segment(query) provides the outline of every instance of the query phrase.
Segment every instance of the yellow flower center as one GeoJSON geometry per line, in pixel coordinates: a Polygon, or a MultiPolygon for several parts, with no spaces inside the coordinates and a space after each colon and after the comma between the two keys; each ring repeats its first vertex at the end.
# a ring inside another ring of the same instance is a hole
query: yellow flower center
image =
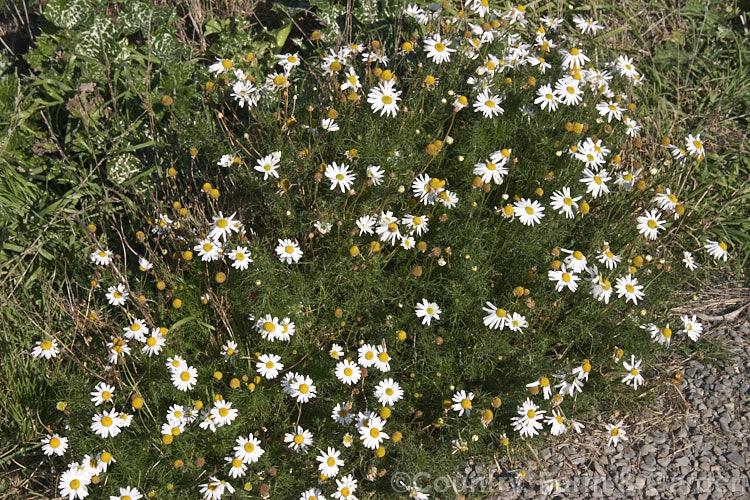
{"type": "Polygon", "coordinates": [[[536,413],[535,410],[531,409],[530,408],[527,412],[527,417],[531,419],[535,418],[536,413]]]}
{"type": "Polygon", "coordinates": [[[389,356],[386,352],[382,352],[378,354],[378,357],[379,361],[384,363],[389,361],[389,356]]]}
{"type": "Polygon", "coordinates": [[[526,206],[525,209],[526,213],[530,215],[534,214],[534,210],[532,206],[526,206]]]}
{"type": "Polygon", "coordinates": [[[349,377],[353,374],[353,370],[351,368],[347,367],[346,369],[345,367],[344,374],[345,376],[349,377]]]}
{"type": "Polygon", "coordinates": [[[389,95],[383,95],[381,99],[382,102],[387,105],[390,105],[393,101],[392,97],[388,96],[389,95]]]}
{"type": "Polygon", "coordinates": [[[374,438],[375,438],[379,437],[380,433],[379,429],[375,428],[372,428],[370,431],[370,436],[374,438]]]}
{"type": "Polygon", "coordinates": [[[461,407],[464,409],[470,409],[472,405],[471,400],[467,398],[466,398],[461,401],[461,407]]]}
{"type": "Polygon", "coordinates": [[[227,59],[223,59],[225,60],[222,60],[221,64],[224,69],[227,70],[231,69],[233,65],[232,61],[227,59]]]}
{"type": "Polygon", "coordinates": [[[42,350],[50,350],[52,346],[52,344],[49,340],[46,340],[42,341],[40,346],[42,350]]]}
{"type": "Polygon", "coordinates": [[[628,284],[625,287],[626,291],[629,293],[633,293],[635,290],[633,286],[634,285],[628,284]]]}
{"type": "Polygon", "coordinates": [[[157,343],[157,339],[154,337],[149,337],[146,342],[149,347],[154,347],[157,343]]]}
{"type": "Polygon", "coordinates": [[[273,322],[268,321],[264,323],[263,327],[266,332],[272,332],[275,330],[275,326],[273,322]]]}
{"type": "Polygon", "coordinates": [[[56,448],[60,445],[61,441],[57,437],[53,437],[49,442],[49,446],[52,448],[56,448]]]}
{"type": "Polygon", "coordinates": [[[440,52],[444,51],[446,47],[445,46],[443,43],[438,43],[434,45],[436,51],[440,52]]]}
{"type": "Polygon", "coordinates": [[[565,282],[567,283],[570,282],[571,278],[570,274],[566,273],[563,273],[561,279],[565,282]]]}
{"type": "Polygon", "coordinates": [[[303,444],[304,440],[304,436],[300,434],[297,434],[294,438],[294,440],[293,440],[295,444],[299,445],[303,444]]]}
{"type": "Polygon", "coordinates": [[[242,461],[238,458],[235,457],[232,461],[232,467],[237,468],[241,467],[242,463],[242,461]]]}
{"type": "Polygon", "coordinates": [[[235,255],[235,260],[239,261],[243,261],[245,258],[244,254],[239,252],[238,251],[235,255]]]}
{"type": "Polygon", "coordinates": [[[138,331],[140,328],[140,324],[136,323],[132,323],[130,328],[132,332],[133,331],[138,331]]]}
{"type": "Polygon", "coordinates": [[[268,361],[265,366],[266,366],[267,369],[272,369],[274,367],[274,363],[272,361],[268,361]]]}
{"type": "Polygon", "coordinates": [[[493,100],[486,100],[485,102],[485,106],[486,106],[489,108],[494,108],[496,104],[493,100]]]}
{"type": "Polygon", "coordinates": [[[414,217],[412,221],[414,225],[416,225],[417,226],[422,224],[422,220],[421,217],[417,216],[418,217],[414,217]]]}
{"type": "Polygon", "coordinates": [[[507,314],[505,310],[501,308],[498,308],[495,312],[496,316],[502,318],[506,317],[507,314]]]}
{"type": "Polygon", "coordinates": [[[558,424],[562,424],[563,422],[563,417],[561,415],[557,415],[555,418],[558,424]]]}
{"type": "Polygon", "coordinates": [[[543,376],[540,380],[540,384],[542,387],[546,387],[549,386],[550,382],[548,378],[544,377],[543,376]]]}
{"type": "Polygon", "coordinates": [[[106,427],[112,426],[113,422],[112,418],[108,416],[104,416],[101,420],[101,424],[106,427]]]}
{"type": "Polygon", "coordinates": [[[287,245],[284,250],[285,250],[286,253],[291,254],[292,254],[294,250],[293,246],[289,245],[287,245]]]}
{"type": "Polygon", "coordinates": [[[103,258],[107,256],[107,253],[103,251],[100,251],[98,255],[99,255],[99,257],[103,258]]]}
{"type": "Polygon", "coordinates": [[[106,400],[104,401],[108,401],[110,400],[112,396],[111,392],[107,391],[103,391],[105,392],[102,392],[102,399],[106,400]]]}
{"type": "Polygon", "coordinates": [[[612,259],[614,256],[614,254],[610,251],[608,249],[605,253],[606,257],[612,259]]]}
{"type": "Polygon", "coordinates": [[[208,243],[205,243],[202,248],[205,252],[209,252],[211,251],[213,247],[212,244],[208,243]]]}
{"type": "Polygon", "coordinates": [[[647,222],[648,227],[652,229],[654,229],[658,226],[657,225],[656,221],[652,219],[647,222]]]}
{"type": "Polygon", "coordinates": [[[287,61],[292,64],[295,64],[297,62],[297,58],[296,57],[292,55],[287,58],[287,61]]]}
{"type": "Polygon", "coordinates": [[[554,98],[553,94],[549,93],[547,93],[546,95],[545,93],[545,98],[549,100],[552,100],[554,98]]]}
{"type": "Polygon", "coordinates": [[[568,206],[572,206],[573,202],[572,198],[568,197],[565,197],[563,201],[564,204],[568,206]]]}
{"type": "Polygon", "coordinates": [[[301,384],[299,387],[299,392],[302,394],[307,394],[309,391],[309,386],[306,384],[301,384]]]}
{"type": "Polygon", "coordinates": [[[70,489],[74,490],[78,489],[81,485],[81,484],[80,480],[76,479],[73,479],[70,483],[70,489]]]}
{"type": "Polygon", "coordinates": [[[723,242],[718,242],[718,246],[724,251],[726,252],[728,248],[727,244],[723,242]]]}
{"type": "Polygon", "coordinates": [[[630,370],[630,374],[634,376],[637,376],[639,373],[637,369],[633,368],[630,370]]]}
{"type": "Polygon", "coordinates": [[[693,140],[693,144],[696,149],[702,149],[703,145],[701,141],[695,140],[694,142],[693,140]]]}
{"type": "Polygon", "coordinates": [[[338,174],[336,174],[335,178],[340,181],[343,181],[344,179],[344,175],[340,173],[338,174]]]}
{"type": "Polygon", "coordinates": [[[365,358],[368,360],[372,360],[375,356],[375,355],[372,351],[368,351],[365,355],[365,358]]]}
{"type": "Polygon", "coordinates": [[[494,163],[490,162],[489,161],[486,165],[487,170],[494,171],[495,171],[497,167],[496,166],[494,163]]]}
{"type": "Polygon", "coordinates": [[[180,376],[181,380],[184,381],[189,381],[191,377],[189,372],[187,371],[183,371],[180,376]]]}
{"type": "Polygon", "coordinates": [[[343,487],[340,492],[343,497],[347,497],[351,495],[350,490],[348,487],[343,487]]]}
{"type": "Polygon", "coordinates": [[[357,77],[353,75],[352,75],[348,77],[348,79],[351,85],[356,85],[357,81],[357,77]]]}
{"type": "Polygon", "coordinates": [[[121,298],[122,296],[122,295],[119,291],[115,291],[113,294],[113,297],[117,299],[121,298]]]}
{"type": "Polygon", "coordinates": [[[228,226],[228,222],[227,220],[222,218],[217,221],[217,227],[222,228],[222,229],[228,226]]]}
{"type": "Polygon", "coordinates": [[[250,453],[252,453],[254,450],[254,444],[250,442],[247,442],[244,446],[243,448],[245,452],[250,453]]]}
{"type": "Polygon", "coordinates": [[[583,255],[582,252],[578,251],[576,251],[573,253],[573,257],[577,260],[581,260],[583,259],[583,255]]]}
{"type": "Polygon", "coordinates": [[[615,437],[619,435],[619,429],[616,427],[610,431],[611,436],[615,437]]]}
{"type": "Polygon", "coordinates": [[[575,94],[575,88],[571,86],[568,86],[566,89],[569,94],[575,94]]]}
{"type": "Polygon", "coordinates": [[[273,83],[278,86],[280,86],[286,83],[286,79],[285,77],[281,75],[278,75],[273,78],[273,83]]]}
{"type": "Polygon", "coordinates": [[[663,336],[666,338],[670,338],[672,335],[672,330],[669,328],[664,328],[662,331],[663,336]]]}
{"type": "Polygon", "coordinates": [[[580,51],[576,48],[572,48],[570,51],[570,54],[574,56],[578,55],[580,51]]]}
{"type": "Polygon", "coordinates": [[[226,352],[227,356],[232,356],[234,353],[235,352],[233,348],[228,348],[226,352]]]}
{"type": "Polygon", "coordinates": [[[593,180],[597,185],[601,185],[602,184],[602,180],[600,176],[596,175],[598,176],[594,176],[593,180]]]}
{"type": "Polygon", "coordinates": [[[221,407],[219,411],[220,416],[225,417],[229,414],[229,410],[225,407],[221,407]]]}
{"type": "Polygon", "coordinates": [[[333,457],[329,457],[326,462],[329,467],[333,467],[334,466],[336,462],[334,458],[333,457]]]}
{"type": "Polygon", "coordinates": [[[385,389],[385,394],[389,396],[392,396],[394,394],[394,390],[391,388],[389,387],[385,389]]]}
{"type": "Polygon", "coordinates": [[[458,101],[462,106],[464,106],[468,103],[468,99],[464,96],[459,96],[458,101]]]}
{"type": "Polygon", "coordinates": [[[427,307],[426,310],[427,314],[430,315],[434,314],[434,308],[430,307],[427,307]]]}

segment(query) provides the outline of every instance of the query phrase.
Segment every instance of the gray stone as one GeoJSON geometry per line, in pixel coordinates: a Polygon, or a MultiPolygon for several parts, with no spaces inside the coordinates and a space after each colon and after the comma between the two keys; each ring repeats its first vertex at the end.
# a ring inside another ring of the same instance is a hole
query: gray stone
{"type": "Polygon", "coordinates": [[[655,444],[663,444],[667,441],[667,437],[666,434],[662,433],[654,433],[652,441],[655,444]]]}
{"type": "Polygon", "coordinates": [[[731,421],[730,417],[725,413],[719,420],[719,423],[722,430],[723,431],[728,434],[732,432],[730,428],[729,429],[729,425],[731,421]]]}
{"type": "Polygon", "coordinates": [[[643,457],[643,455],[648,455],[656,452],[656,448],[652,445],[647,443],[643,445],[642,445],[640,449],[640,453],[643,457]]]}
{"type": "Polygon", "coordinates": [[[726,458],[731,462],[736,465],[740,467],[744,466],[745,461],[743,456],[737,452],[733,452],[726,455],[726,458]]]}

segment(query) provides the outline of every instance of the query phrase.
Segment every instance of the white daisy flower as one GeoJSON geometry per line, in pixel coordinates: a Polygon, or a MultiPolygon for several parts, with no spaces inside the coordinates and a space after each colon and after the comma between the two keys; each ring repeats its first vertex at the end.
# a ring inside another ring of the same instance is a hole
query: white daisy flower
{"type": "Polygon", "coordinates": [[[393,88],[395,84],[394,79],[379,83],[378,86],[371,88],[367,99],[371,106],[374,113],[379,112],[381,116],[387,114],[388,116],[395,117],[398,110],[398,102],[402,91],[395,91],[393,88]]]}
{"type": "Polygon", "coordinates": [[[416,304],[415,311],[417,317],[422,319],[422,324],[430,326],[432,319],[439,320],[441,311],[440,307],[435,302],[430,302],[426,299],[422,299],[422,301],[416,304]]]}

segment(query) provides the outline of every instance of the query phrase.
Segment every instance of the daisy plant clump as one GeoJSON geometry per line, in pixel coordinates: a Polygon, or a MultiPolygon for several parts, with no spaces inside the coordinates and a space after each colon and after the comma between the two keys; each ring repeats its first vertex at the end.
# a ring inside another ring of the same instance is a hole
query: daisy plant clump
{"type": "Polygon", "coordinates": [[[606,20],[535,13],[521,5],[505,11],[490,3],[407,5],[398,37],[333,39],[317,31],[295,39],[295,50],[243,54],[227,51],[200,70],[204,133],[178,135],[171,147],[176,171],[152,188],[158,194],[142,206],[135,226],[87,232],[84,313],[76,321],[75,336],[52,331],[39,335],[27,351],[41,366],[64,366],[75,378],[55,381],[49,389],[59,404],[44,416],[47,432],[39,437],[39,452],[56,472],[57,493],[65,498],[148,496],[216,499],[248,494],[279,498],[365,498],[390,484],[390,473],[403,470],[445,472],[471,455],[497,447],[525,447],[524,441],[569,433],[606,431],[609,445],[627,445],[623,422],[602,427],[591,418],[652,388],[662,377],[652,363],[673,350],[693,349],[707,330],[694,315],[674,316],[666,312],[681,286],[704,267],[722,265],[733,257],[731,241],[693,217],[690,193],[670,176],[705,162],[707,145],[696,130],[674,143],[644,135],[650,112],[637,104],[643,77],[633,59],[593,40],[597,31],[609,29],[606,20]]]}

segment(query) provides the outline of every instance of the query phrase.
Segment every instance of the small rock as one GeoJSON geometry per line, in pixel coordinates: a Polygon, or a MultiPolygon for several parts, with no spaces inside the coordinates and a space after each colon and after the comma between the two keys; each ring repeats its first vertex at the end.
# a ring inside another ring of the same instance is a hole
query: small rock
{"type": "Polygon", "coordinates": [[[594,462],[594,468],[598,475],[602,477],[607,477],[607,474],[602,465],[597,462],[594,462]]]}
{"type": "Polygon", "coordinates": [[[652,445],[647,443],[643,445],[642,445],[640,449],[640,453],[642,456],[652,454],[656,452],[656,448],[652,445]]]}
{"type": "Polygon", "coordinates": [[[731,462],[739,467],[745,466],[744,465],[745,461],[743,456],[737,452],[733,452],[726,455],[726,458],[731,462]]]}
{"type": "Polygon", "coordinates": [[[731,421],[730,417],[725,413],[720,417],[719,422],[720,426],[723,432],[728,433],[728,434],[732,432],[730,428],[729,429],[729,425],[731,421]]]}

